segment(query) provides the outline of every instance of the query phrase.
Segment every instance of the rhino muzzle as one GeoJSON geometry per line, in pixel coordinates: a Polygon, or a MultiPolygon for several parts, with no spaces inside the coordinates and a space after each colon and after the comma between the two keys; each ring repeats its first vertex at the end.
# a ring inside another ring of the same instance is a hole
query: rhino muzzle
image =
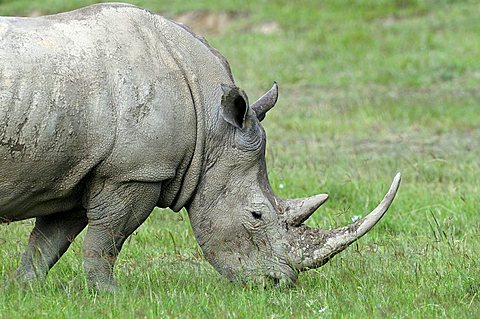
{"type": "Polygon", "coordinates": [[[303,224],[328,197],[327,195],[323,194],[303,199],[282,200],[279,202],[280,210],[280,214],[283,214],[285,221],[288,225],[287,240],[289,246],[290,264],[295,270],[300,271],[321,267],[333,257],[365,234],[381,219],[388,209],[392,202],[398,190],[401,179],[400,172],[395,177],[388,192],[380,203],[372,212],[362,219],[348,226],[343,227],[331,230],[323,230],[311,228],[303,224]]]}

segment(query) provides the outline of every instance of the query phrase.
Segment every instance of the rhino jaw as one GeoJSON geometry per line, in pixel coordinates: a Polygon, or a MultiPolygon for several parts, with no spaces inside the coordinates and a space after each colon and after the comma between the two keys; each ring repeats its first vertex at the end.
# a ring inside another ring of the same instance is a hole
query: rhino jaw
{"type": "Polygon", "coordinates": [[[359,238],[366,234],[383,216],[386,212],[391,204],[398,190],[401,179],[400,172],[395,177],[391,185],[389,190],[381,202],[372,212],[362,219],[350,225],[336,229],[330,230],[324,230],[311,228],[303,224],[297,226],[289,227],[287,233],[287,239],[289,246],[290,261],[293,267],[298,271],[302,271],[320,267],[329,261],[333,256],[342,251],[359,238]]]}

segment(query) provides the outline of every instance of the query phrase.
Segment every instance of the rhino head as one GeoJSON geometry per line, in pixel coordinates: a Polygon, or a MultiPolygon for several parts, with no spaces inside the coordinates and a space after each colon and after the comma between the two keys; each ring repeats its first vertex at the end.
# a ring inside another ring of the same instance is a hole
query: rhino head
{"type": "Polygon", "coordinates": [[[294,284],[299,272],[322,266],[334,256],[366,233],[378,222],[388,209],[394,198],[400,183],[400,173],[395,177],[390,189],[380,204],[369,215],[349,226],[331,230],[314,229],[303,224],[327,199],[329,195],[321,194],[306,198],[290,199],[280,199],[275,196],[269,183],[265,161],[265,153],[266,143],[265,132],[260,123],[278,99],[278,88],[276,82],[273,87],[258,100],[249,106],[247,97],[243,91],[232,85],[222,85],[222,97],[216,127],[207,138],[208,151],[205,155],[205,169],[193,199],[187,207],[194,232],[207,260],[222,274],[232,280],[271,279],[275,282],[294,284]]]}

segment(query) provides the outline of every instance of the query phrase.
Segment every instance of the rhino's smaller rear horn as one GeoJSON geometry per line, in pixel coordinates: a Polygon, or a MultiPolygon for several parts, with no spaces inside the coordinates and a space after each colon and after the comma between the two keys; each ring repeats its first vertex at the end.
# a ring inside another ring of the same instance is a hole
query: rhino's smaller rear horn
{"type": "Polygon", "coordinates": [[[292,226],[299,226],[311,216],[328,198],[328,194],[320,194],[305,198],[290,199],[284,200],[283,204],[284,206],[285,221],[292,226]]]}
{"type": "Polygon", "coordinates": [[[266,113],[274,106],[277,101],[278,97],[278,86],[276,82],[275,81],[271,89],[267,92],[255,102],[251,105],[251,107],[255,112],[257,117],[261,122],[265,117],[266,113]]]}

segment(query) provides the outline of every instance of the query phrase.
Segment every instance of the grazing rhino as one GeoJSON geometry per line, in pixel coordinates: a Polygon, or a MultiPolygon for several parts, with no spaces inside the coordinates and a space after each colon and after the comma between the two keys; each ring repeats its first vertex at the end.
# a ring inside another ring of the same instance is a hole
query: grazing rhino
{"type": "Polygon", "coordinates": [[[231,279],[271,278],[275,281],[295,282],[298,272],[322,265],[368,231],[386,212],[398,189],[400,176],[396,176],[388,193],[378,207],[366,217],[347,227],[327,231],[308,228],[303,222],[328,198],[324,194],[302,199],[283,200],[275,197],[268,181],[265,163],[265,133],[260,123],[277,100],[277,84],[251,106],[245,93],[235,85],[228,63],[223,56],[184,26],[137,7],[123,4],[101,4],[62,14],[31,18],[2,17],[0,21],[0,216],[3,223],[36,217],[36,222],[16,275],[22,281],[40,281],[68,248],[73,239],[88,225],[83,247],[84,267],[89,282],[95,289],[114,289],[113,266],[125,240],[144,222],[154,207],[170,207],[174,212],[186,207],[197,240],[209,262],[222,274],[231,279]]]}

